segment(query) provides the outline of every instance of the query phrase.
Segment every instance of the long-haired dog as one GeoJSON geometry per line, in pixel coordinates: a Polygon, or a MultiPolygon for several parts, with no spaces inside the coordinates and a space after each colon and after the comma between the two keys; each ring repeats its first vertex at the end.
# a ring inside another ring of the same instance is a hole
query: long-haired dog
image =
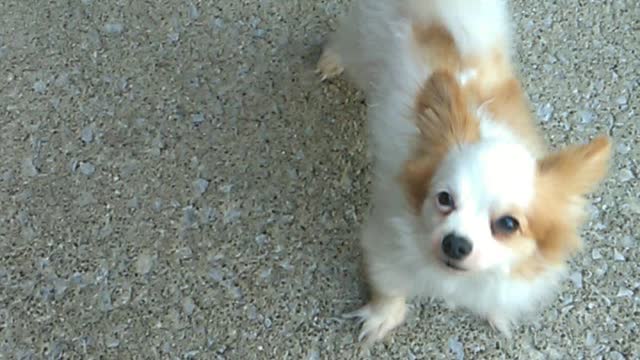
{"type": "Polygon", "coordinates": [[[504,333],[509,334],[511,324],[537,309],[544,300],[549,300],[561,281],[567,259],[580,245],[579,229],[582,222],[585,197],[606,176],[611,146],[608,137],[599,137],[586,144],[574,145],[555,152],[548,152],[536,128],[529,104],[511,62],[510,22],[506,1],[496,0],[357,0],[350,13],[326,44],[317,68],[324,80],[344,71],[366,93],[373,160],[372,214],[364,226],[361,240],[372,297],[366,305],[352,314],[363,321],[360,339],[370,342],[380,339],[405,320],[407,299],[418,296],[436,297],[451,305],[464,307],[484,318],[504,333]]]}

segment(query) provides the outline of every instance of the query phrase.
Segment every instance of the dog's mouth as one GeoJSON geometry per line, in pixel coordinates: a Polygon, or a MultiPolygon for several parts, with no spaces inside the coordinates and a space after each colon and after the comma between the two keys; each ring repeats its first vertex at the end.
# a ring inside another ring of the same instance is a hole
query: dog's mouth
{"type": "Polygon", "coordinates": [[[442,263],[448,268],[459,272],[464,272],[468,271],[468,270],[460,266],[448,259],[441,259],[442,263]]]}

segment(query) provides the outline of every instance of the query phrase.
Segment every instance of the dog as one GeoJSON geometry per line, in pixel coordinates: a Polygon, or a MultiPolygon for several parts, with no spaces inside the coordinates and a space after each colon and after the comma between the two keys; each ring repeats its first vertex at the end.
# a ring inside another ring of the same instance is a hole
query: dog
{"type": "Polygon", "coordinates": [[[408,300],[418,297],[436,298],[453,307],[462,307],[487,320],[493,328],[510,337],[513,326],[552,300],[566,273],[566,262],[581,247],[580,228],[584,222],[584,210],[588,196],[607,175],[612,146],[609,137],[601,135],[584,144],[576,144],[554,151],[548,149],[538,130],[529,103],[511,59],[511,25],[506,0],[356,0],[350,12],[324,45],[317,69],[324,81],[344,73],[366,94],[373,174],[371,203],[372,210],[363,228],[361,242],[371,297],[366,305],[348,315],[359,319],[362,324],[359,341],[371,343],[382,339],[405,320],[408,300]]]}

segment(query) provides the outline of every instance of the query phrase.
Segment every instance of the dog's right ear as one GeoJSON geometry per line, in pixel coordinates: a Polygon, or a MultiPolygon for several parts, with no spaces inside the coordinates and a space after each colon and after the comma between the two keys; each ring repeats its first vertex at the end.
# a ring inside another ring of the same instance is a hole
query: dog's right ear
{"type": "Polygon", "coordinates": [[[440,163],[452,147],[478,140],[480,136],[478,121],[469,112],[463,91],[456,79],[449,71],[439,71],[432,74],[418,93],[415,103],[415,117],[416,125],[420,132],[414,154],[405,164],[401,179],[404,184],[408,199],[414,211],[419,214],[428,191],[431,179],[440,163]]]}
{"type": "Polygon", "coordinates": [[[416,124],[424,139],[434,145],[439,145],[447,148],[453,145],[477,141],[480,132],[478,121],[470,114],[463,90],[455,77],[449,71],[436,71],[431,75],[417,95],[415,108],[416,114],[416,124]]]}

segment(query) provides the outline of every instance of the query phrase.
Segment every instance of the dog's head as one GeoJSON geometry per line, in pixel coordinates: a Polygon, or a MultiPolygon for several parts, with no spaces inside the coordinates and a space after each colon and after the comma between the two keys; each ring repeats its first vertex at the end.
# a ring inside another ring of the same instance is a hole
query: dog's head
{"type": "Polygon", "coordinates": [[[417,123],[420,133],[416,154],[406,165],[403,177],[409,199],[421,225],[418,231],[418,244],[430,261],[435,261],[447,268],[461,273],[500,268],[523,275],[534,275],[550,264],[560,263],[580,245],[579,226],[582,220],[584,197],[605,175],[610,154],[609,140],[603,136],[583,145],[572,146],[538,159],[509,130],[508,126],[479,115],[469,107],[463,90],[451,74],[439,71],[430,77],[419,94],[416,104],[417,123]]]}

